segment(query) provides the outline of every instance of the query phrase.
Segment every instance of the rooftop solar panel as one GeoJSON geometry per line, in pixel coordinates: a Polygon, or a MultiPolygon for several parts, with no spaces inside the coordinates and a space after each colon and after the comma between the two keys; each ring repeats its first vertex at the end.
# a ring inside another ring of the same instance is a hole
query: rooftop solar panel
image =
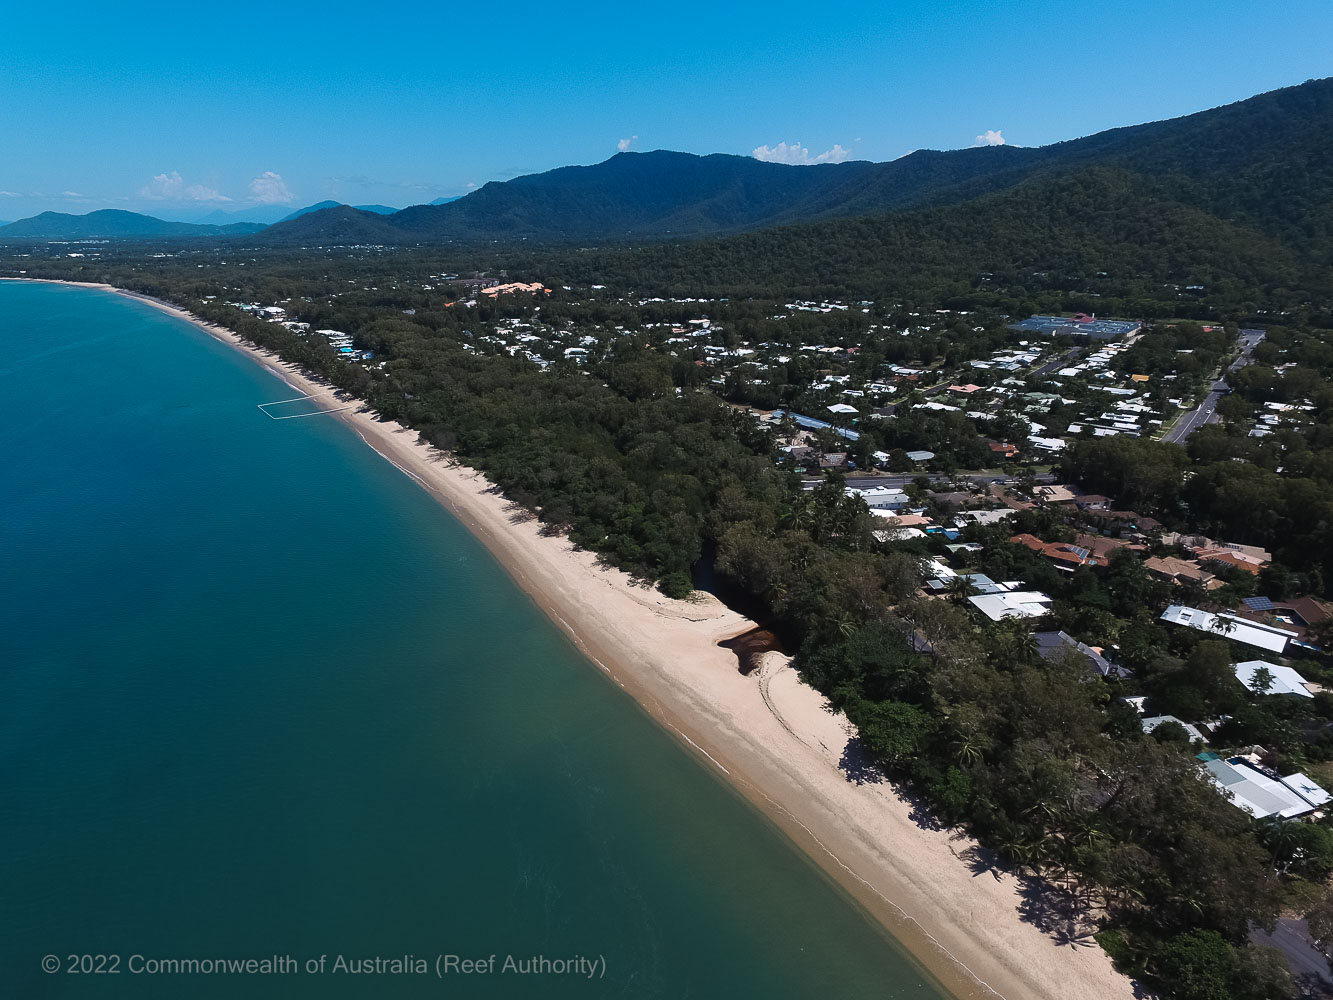
{"type": "Polygon", "coordinates": [[[1275,607],[1274,603],[1267,597],[1258,596],[1260,597],[1253,597],[1245,598],[1243,602],[1251,611],[1264,611],[1273,610],[1275,607]]]}

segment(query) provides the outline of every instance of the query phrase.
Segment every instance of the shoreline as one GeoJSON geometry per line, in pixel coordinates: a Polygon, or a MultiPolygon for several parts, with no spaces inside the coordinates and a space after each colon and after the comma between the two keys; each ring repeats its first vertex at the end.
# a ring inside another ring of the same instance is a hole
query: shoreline
{"type": "MultiPolygon", "coordinates": [[[[706,593],[697,600],[677,601],[633,583],[624,572],[599,566],[593,553],[577,550],[563,537],[542,537],[536,519],[513,523],[508,501],[480,474],[417,442],[417,432],[379,418],[359,399],[347,409],[329,411],[382,457],[422,486],[480,540],[521,588],[596,666],[788,835],[800,849],[890,934],[930,981],[962,1000],[984,997],[1119,1000],[1134,997],[1133,982],[1113,970],[1109,959],[1090,938],[1064,944],[1020,916],[1022,884],[1010,874],[966,863],[973,839],[918,824],[913,803],[884,781],[854,782],[837,766],[850,736],[845,722],[826,708],[822,695],[800,682],[782,654],[764,654],[761,668],[742,676],[734,652],[716,645],[756,626],[706,593]]],[[[49,282],[122,294],[185,321],[221,343],[239,350],[299,392],[313,395],[336,392],[289,362],[171,304],[99,282],[49,282]]]]}

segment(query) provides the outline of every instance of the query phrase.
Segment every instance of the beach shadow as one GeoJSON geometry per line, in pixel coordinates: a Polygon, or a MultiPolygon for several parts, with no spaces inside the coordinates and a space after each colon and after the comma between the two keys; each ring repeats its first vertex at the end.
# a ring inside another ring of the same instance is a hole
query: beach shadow
{"type": "Polygon", "coordinates": [[[887,780],[885,775],[866,748],[860,737],[852,737],[847,743],[839,762],[839,770],[855,785],[882,784],[887,780]]]}
{"type": "Polygon", "coordinates": [[[516,502],[511,502],[503,508],[508,515],[509,522],[516,525],[533,521],[537,515],[530,509],[516,502]]]}
{"type": "Polygon", "coordinates": [[[894,784],[893,791],[896,797],[910,807],[908,816],[920,829],[932,832],[942,832],[949,828],[937,819],[922,798],[901,785],[894,784]]]}
{"type": "Polygon", "coordinates": [[[960,852],[954,852],[968,867],[974,877],[989,874],[997,882],[1002,881],[1002,877],[1007,874],[1012,875],[1012,871],[1006,867],[996,853],[979,845],[972,845],[960,852]]]}
{"type": "Polygon", "coordinates": [[[1022,919],[1035,926],[1059,945],[1074,948],[1098,948],[1098,944],[1093,936],[1099,928],[1099,923],[1088,906],[1073,890],[1042,879],[1028,877],[1021,880],[1019,912],[1022,919]]]}

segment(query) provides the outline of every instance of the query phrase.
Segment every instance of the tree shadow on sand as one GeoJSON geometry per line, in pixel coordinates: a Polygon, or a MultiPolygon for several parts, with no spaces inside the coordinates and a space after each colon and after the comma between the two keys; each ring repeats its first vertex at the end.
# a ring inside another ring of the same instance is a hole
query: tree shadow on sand
{"type": "Polygon", "coordinates": [[[853,736],[847,743],[844,749],[838,766],[847,779],[856,785],[881,784],[887,780],[883,772],[872,757],[859,736],[853,736]]]}
{"type": "Polygon", "coordinates": [[[996,853],[979,845],[974,844],[959,852],[955,852],[956,856],[966,864],[974,877],[988,874],[996,881],[1001,881],[1005,874],[1013,874],[996,853]]]}
{"type": "Polygon", "coordinates": [[[1093,936],[1099,928],[1098,920],[1084,899],[1071,887],[1035,877],[1020,878],[1020,897],[1019,912],[1023,920],[1035,926],[1059,945],[1075,948],[1095,948],[1100,947],[1093,936]]]}

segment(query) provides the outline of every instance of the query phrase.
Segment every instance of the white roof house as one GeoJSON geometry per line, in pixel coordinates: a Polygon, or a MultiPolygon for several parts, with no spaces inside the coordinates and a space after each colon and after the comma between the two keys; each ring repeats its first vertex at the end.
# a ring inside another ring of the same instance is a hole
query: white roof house
{"type": "Polygon", "coordinates": [[[1297,633],[1256,622],[1230,614],[1215,614],[1205,611],[1180,605],[1172,605],[1160,616],[1160,620],[1174,624],[1183,625],[1210,633],[1220,638],[1225,638],[1257,647],[1279,655],[1284,651],[1289,640],[1297,637],[1297,633]]]}
{"type": "Polygon", "coordinates": [[[1279,779],[1268,776],[1239,757],[1204,761],[1211,780],[1225,793],[1229,793],[1234,804],[1257,818],[1276,816],[1287,818],[1303,815],[1312,811],[1330,800],[1329,794],[1301,773],[1279,779]]]}
{"type": "Polygon", "coordinates": [[[904,490],[890,487],[877,486],[868,488],[845,487],[845,493],[850,496],[860,496],[872,510],[879,509],[898,509],[908,504],[908,498],[904,490]]]}
{"type": "Polygon", "coordinates": [[[972,596],[967,599],[971,604],[993,621],[1000,621],[1007,618],[1037,618],[1051,611],[1052,599],[1044,593],[1036,591],[1007,591],[998,593],[972,596]]]}
{"type": "Polygon", "coordinates": [[[1292,695],[1309,698],[1313,698],[1313,693],[1307,689],[1307,680],[1293,668],[1274,664],[1259,660],[1237,663],[1234,667],[1236,678],[1250,690],[1259,693],[1256,686],[1255,677],[1261,669],[1266,669],[1272,676],[1272,682],[1264,693],[1275,695],[1292,695]]]}
{"type": "Polygon", "coordinates": [[[954,570],[949,567],[938,559],[931,559],[923,562],[922,567],[922,572],[927,579],[933,579],[946,580],[957,575],[954,570]]]}
{"type": "Polygon", "coordinates": [[[1333,800],[1333,796],[1316,783],[1301,772],[1280,779],[1283,784],[1317,806],[1322,806],[1333,800]]]}
{"type": "MultiPolygon", "coordinates": [[[[1195,726],[1171,715],[1147,717],[1140,719],[1142,728],[1144,733],[1151,733],[1159,726],[1168,722],[1175,722],[1184,728],[1192,740],[1198,740],[1204,743],[1208,742],[1202,732],[1195,726]]],[[[1141,709],[1141,704],[1137,707],[1141,709]]]]}
{"type": "Polygon", "coordinates": [[[968,523],[973,523],[984,526],[998,523],[1015,515],[1017,511],[1010,508],[1002,508],[994,510],[987,510],[965,511],[960,512],[955,519],[955,524],[960,527],[968,523]]]}

